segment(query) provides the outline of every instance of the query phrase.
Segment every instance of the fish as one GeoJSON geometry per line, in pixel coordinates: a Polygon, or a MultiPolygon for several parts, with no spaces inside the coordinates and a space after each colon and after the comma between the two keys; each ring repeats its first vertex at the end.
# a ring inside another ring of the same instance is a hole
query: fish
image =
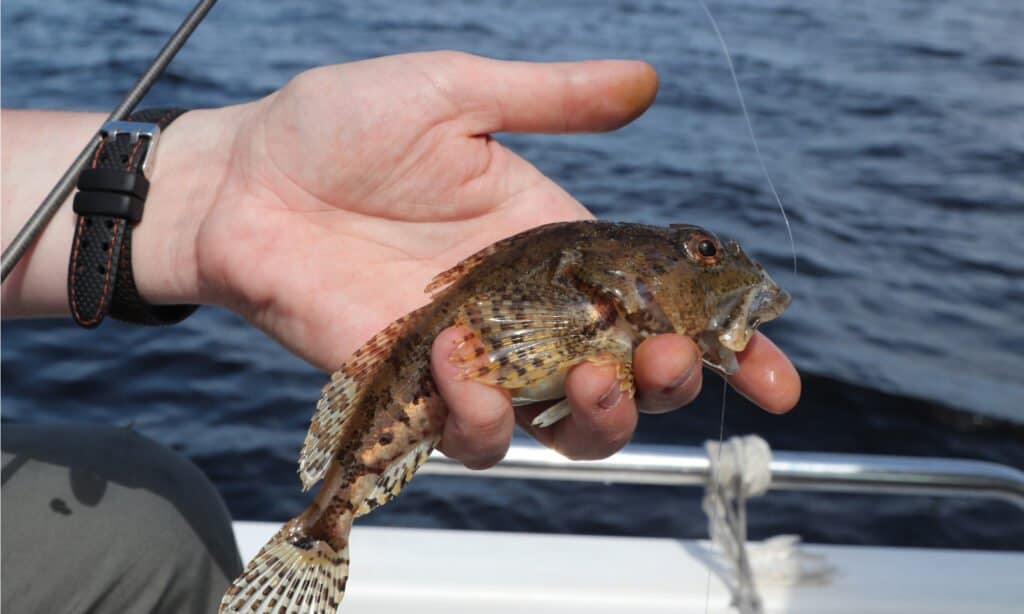
{"type": "Polygon", "coordinates": [[[744,349],[758,326],[779,316],[789,305],[791,296],[733,241],[723,242],[708,229],[679,223],[664,227],[590,220],[547,224],[496,242],[438,275],[427,286],[430,302],[390,324],[355,351],[322,389],[298,462],[303,491],[323,482],[312,504],[278,531],[225,592],[220,612],[337,612],[344,594],[349,572],[349,532],[354,520],[389,502],[403,489],[440,440],[448,411],[429,368],[432,342],[446,328],[459,324],[467,331],[449,355],[463,377],[506,389],[515,405],[544,401],[558,401],[534,420],[538,426],[549,426],[571,414],[563,386],[569,369],[583,361],[616,365],[620,389],[633,395],[632,351],[648,336],[670,332],[686,335],[698,343],[705,366],[726,375],[739,371],[736,353],[744,349]]]}

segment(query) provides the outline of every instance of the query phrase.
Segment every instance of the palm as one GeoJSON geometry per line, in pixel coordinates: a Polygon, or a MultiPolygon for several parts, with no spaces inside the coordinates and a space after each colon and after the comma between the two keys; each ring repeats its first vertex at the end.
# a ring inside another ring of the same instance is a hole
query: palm
{"type": "Polygon", "coordinates": [[[207,279],[230,280],[228,303],[298,354],[323,368],[336,368],[347,354],[388,322],[426,301],[422,288],[433,275],[467,255],[507,235],[545,222],[586,217],[586,210],[526,162],[485,135],[497,119],[475,109],[462,107],[445,92],[445,74],[451,65],[387,59],[310,71],[258,105],[246,122],[222,196],[200,231],[200,265],[207,279]]]}
{"type": "MultiPolygon", "coordinates": [[[[267,98],[220,115],[222,132],[231,143],[225,171],[216,174],[214,204],[201,214],[195,248],[201,299],[233,308],[302,357],[325,369],[335,369],[357,346],[394,319],[427,301],[421,290],[433,275],[498,239],[545,222],[586,217],[590,213],[536,169],[486,136],[493,132],[565,132],[609,130],[629,122],[651,105],[657,85],[655,72],[643,63],[615,61],[549,64],[502,62],[456,54],[438,53],[391,57],[309,71],[267,98]]],[[[510,442],[515,418],[505,392],[460,377],[443,355],[462,332],[448,328],[434,342],[430,368],[450,411],[439,449],[473,467],[486,467],[500,459],[510,442]]],[[[620,448],[635,428],[637,404],[628,396],[608,408],[605,393],[619,386],[614,368],[584,364],[571,370],[565,387],[574,415],[548,430],[529,426],[531,408],[520,408],[518,419],[540,441],[575,458],[602,458],[620,448]]],[[[639,345],[635,357],[638,399],[648,409],[664,410],[688,403],[700,388],[698,349],[688,338],[660,334],[639,345]]],[[[732,382],[749,398],[777,412],[793,407],[800,388],[792,367],[775,347],[762,338],[742,359],[746,366],[732,382]]]]}

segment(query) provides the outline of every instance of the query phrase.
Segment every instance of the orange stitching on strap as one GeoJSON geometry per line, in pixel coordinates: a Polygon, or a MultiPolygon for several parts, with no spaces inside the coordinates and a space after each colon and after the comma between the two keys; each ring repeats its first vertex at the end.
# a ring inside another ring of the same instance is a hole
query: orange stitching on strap
{"type": "MultiPolygon", "coordinates": [[[[104,280],[104,284],[100,306],[102,307],[106,301],[107,292],[110,283],[114,248],[117,243],[116,239],[121,225],[125,220],[118,220],[115,222],[112,235],[110,241],[107,256],[106,272],[104,280]]],[[[98,319],[101,309],[97,309],[96,319],[98,319]]]]}
{"type": "MultiPolygon", "coordinates": [[[[79,251],[79,246],[83,230],[84,218],[79,215],[75,236],[75,240],[73,248],[71,267],[71,274],[74,278],[77,266],[77,262],[79,251]]],[[[73,314],[76,320],[81,320],[77,305],[75,289],[76,283],[71,283],[71,305],[73,314]]]]}
{"type": "MultiPolygon", "coordinates": [[[[111,263],[113,259],[113,253],[116,243],[116,238],[123,220],[118,220],[114,222],[113,233],[108,245],[103,290],[96,310],[92,317],[88,319],[83,318],[79,312],[74,282],[71,286],[71,302],[73,314],[82,325],[90,325],[96,323],[100,320],[103,309],[107,302],[107,292],[110,286],[111,270],[111,263]]],[[[71,274],[75,275],[81,239],[84,232],[84,224],[85,220],[84,216],[79,216],[72,257],[71,274]]],[[[108,141],[103,140],[93,156],[92,168],[96,168],[102,151],[106,146],[108,141]]],[[[134,157],[142,143],[141,138],[136,144],[128,162],[129,170],[134,157]]]]}
{"type": "Polygon", "coordinates": [[[178,110],[173,108],[167,110],[155,123],[159,125],[163,123],[170,115],[174,114],[178,110]]]}
{"type": "MultiPolygon", "coordinates": [[[[72,256],[71,269],[71,275],[75,277],[77,266],[78,258],[80,251],[80,245],[84,231],[84,217],[79,215],[78,219],[72,256]]],[[[96,320],[85,321],[80,314],[77,302],[76,287],[76,283],[71,283],[71,308],[76,320],[85,323],[90,323],[96,320]]],[[[107,140],[102,140],[100,144],[96,149],[91,164],[91,168],[97,168],[100,156],[107,144],[107,140]]]]}
{"type": "Polygon", "coordinates": [[[142,145],[143,141],[141,137],[136,143],[128,160],[125,170],[130,172],[132,169],[132,165],[135,157],[142,145]]]}
{"type": "Polygon", "coordinates": [[[91,168],[95,168],[98,164],[100,154],[106,146],[107,142],[106,140],[102,140],[100,144],[97,148],[94,154],[91,168]]]}
{"type": "MultiPolygon", "coordinates": [[[[103,306],[106,305],[106,292],[111,286],[111,263],[114,259],[114,247],[117,242],[118,233],[121,229],[121,223],[125,220],[119,220],[114,223],[114,234],[111,238],[110,248],[106,252],[106,271],[103,277],[103,291],[99,298],[99,305],[96,306],[96,312],[88,319],[84,319],[79,315],[79,319],[85,325],[97,323],[103,310],[103,306]]],[[[72,283],[72,300],[74,303],[75,297],[75,287],[72,283]]],[[[78,314],[78,308],[76,305],[74,313],[78,314]]],[[[83,219],[79,218],[80,222],[83,219]]]]}

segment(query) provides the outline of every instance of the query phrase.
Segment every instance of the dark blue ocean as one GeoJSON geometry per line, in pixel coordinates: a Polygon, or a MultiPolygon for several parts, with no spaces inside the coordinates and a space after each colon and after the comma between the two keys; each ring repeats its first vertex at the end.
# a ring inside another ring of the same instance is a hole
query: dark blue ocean
{"type": "MultiPolygon", "coordinates": [[[[796,410],[781,418],[762,414],[734,394],[727,397],[726,435],[758,432],[778,449],[976,458],[1024,468],[1024,41],[1024,4],[1012,1],[903,0],[891,2],[708,0],[730,48],[765,160],[792,221],[800,270],[794,276],[785,228],[754,154],[725,58],[698,1],[330,2],[221,2],[145,100],[145,106],[215,107],[264,96],[307,67],[415,50],[456,49],[494,57],[542,61],[606,57],[644,58],[659,70],[662,88],[653,109],[633,124],[612,134],[569,136],[497,135],[604,218],[652,223],[696,222],[739,240],[794,296],[793,307],[766,331],[791,355],[804,376],[805,396],[796,410]]],[[[284,520],[304,507],[294,463],[324,376],[228,312],[207,307],[178,327],[156,331],[110,322],[91,332],[62,321],[7,322],[2,329],[2,412],[4,422],[84,421],[129,425],[187,454],[215,480],[237,518],[284,520]]],[[[2,105],[106,111],[115,105],[190,7],[190,1],[4,1],[2,15],[2,105]]],[[[395,502],[365,519],[369,524],[684,537],[705,535],[698,490],[420,477],[395,502]]],[[[811,541],[972,548],[1024,549],[1024,513],[1005,503],[925,498],[772,493],[751,507],[752,537],[795,531],[811,541]]],[[[711,378],[700,401],[682,412],[641,418],[637,442],[696,445],[718,435],[721,386],[711,378]]]]}

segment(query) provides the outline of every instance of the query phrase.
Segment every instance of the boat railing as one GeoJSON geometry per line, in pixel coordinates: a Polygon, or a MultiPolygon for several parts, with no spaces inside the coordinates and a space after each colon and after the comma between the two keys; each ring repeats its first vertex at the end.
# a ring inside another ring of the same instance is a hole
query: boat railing
{"type": "MultiPolygon", "coordinates": [[[[1024,511],[1024,471],[992,462],[963,459],[781,451],[773,450],[770,463],[771,477],[770,490],[811,491],[955,497],[978,497],[1004,500],[1014,504],[1024,511]]],[[[632,444],[607,459],[592,461],[574,461],[541,446],[516,441],[511,447],[504,460],[486,471],[469,470],[456,461],[435,452],[419,473],[497,478],[557,480],[680,486],[704,486],[711,475],[712,467],[705,451],[700,447],[632,444]]]]}

